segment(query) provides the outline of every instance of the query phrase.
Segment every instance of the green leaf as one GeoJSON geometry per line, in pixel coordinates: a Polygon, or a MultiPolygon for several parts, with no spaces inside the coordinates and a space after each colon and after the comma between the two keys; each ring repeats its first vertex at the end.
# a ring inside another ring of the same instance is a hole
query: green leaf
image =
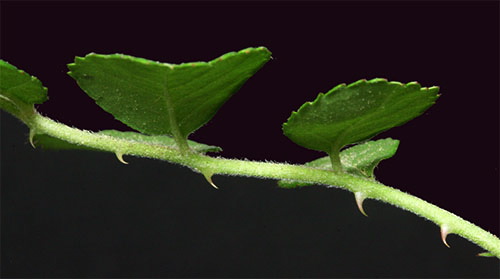
{"type": "Polygon", "coordinates": [[[270,59],[271,53],[264,47],[244,49],[238,52],[230,52],[209,62],[200,62],[177,64],[161,63],[131,56],[116,54],[109,55],[89,54],[83,58],[77,57],[74,63],[68,65],[70,70],[69,74],[77,81],[79,86],[105,110],[130,127],[145,134],[156,135],[172,135],[177,141],[184,141],[188,135],[209,121],[220,107],[257,71],[270,59]]]}
{"type": "Polygon", "coordinates": [[[40,104],[44,102],[48,99],[47,94],[47,90],[37,78],[30,75],[5,61],[0,60],[0,108],[12,114],[25,122],[34,112],[34,104],[40,104]]]}
{"type": "MultiPolygon", "coordinates": [[[[344,167],[345,172],[355,175],[370,178],[374,178],[374,169],[382,160],[390,158],[394,156],[399,145],[399,140],[388,138],[375,141],[370,141],[351,147],[340,152],[340,156],[341,162],[344,167]]],[[[323,157],[307,163],[304,166],[321,169],[328,170],[332,169],[331,161],[329,157],[323,157]]],[[[314,185],[310,183],[286,180],[282,180],[277,183],[282,187],[287,188],[314,185]]]]}
{"type": "Polygon", "coordinates": [[[384,79],[374,79],[369,81],[361,80],[347,86],[343,84],[336,87],[325,94],[320,93],[313,102],[308,102],[301,106],[298,111],[293,113],[283,127],[284,134],[297,144],[310,149],[327,152],[334,163],[338,164],[338,154],[342,147],[365,140],[393,127],[401,125],[420,115],[434,103],[438,97],[439,87],[423,88],[416,82],[404,84],[397,82],[389,82],[384,79]]]}
{"type": "MultiPolygon", "coordinates": [[[[125,132],[113,130],[104,130],[96,133],[130,141],[162,146],[166,148],[177,148],[174,139],[168,136],[151,136],[133,132],[125,132]]],[[[34,136],[33,141],[36,146],[40,146],[45,149],[70,149],[93,150],[94,149],[81,145],[74,144],[43,134],[38,134],[34,136]]],[[[188,145],[194,150],[201,153],[214,152],[219,152],[223,150],[219,147],[207,145],[188,140],[188,145]]]]}

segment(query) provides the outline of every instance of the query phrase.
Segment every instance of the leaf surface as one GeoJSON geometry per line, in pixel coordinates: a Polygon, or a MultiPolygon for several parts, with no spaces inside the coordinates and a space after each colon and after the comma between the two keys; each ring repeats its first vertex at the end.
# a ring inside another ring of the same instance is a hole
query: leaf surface
{"type": "MultiPolygon", "coordinates": [[[[97,134],[105,135],[129,141],[139,142],[144,144],[159,145],[164,147],[173,149],[177,148],[175,141],[172,137],[166,136],[151,136],[133,132],[125,132],[113,130],[104,130],[96,133],[97,134]]],[[[33,140],[36,146],[40,146],[45,149],[72,149],[93,150],[95,149],[84,146],[71,143],[43,134],[36,134],[33,140]]],[[[214,152],[219,152],[223,150],[220,147],[207,145],[188,140],[188,145],[194,150],[201,153],[214,152]]]]}
{"type": "Polygon", "coordinates": [[[191,133],[209,121],[220,107],[257,71],[270,59],[270,52],[264,47],[244,49],[238,52],[230,52],[209,62],[200,62],[177,64],[161,63],[131,56],[116,54],[108,55],[90,54],[82,58],[77,56],[74,63],[68,65],[70,70],[69,75],[73,77],[84,91],[95,100],[97,104],[116,118],[132,128],[143,133],[153,135],[168,135],[185,138],[191,133]]]}
{"type": "Polygon", "coordinates": [[[416,81],[405,84],[397,82],[389,82],[384,79],[374,79],[369,81],[361,80],[347,86],[343,84],[332,89],[326,94],[320,93],[313,102],[308,102],[301,106],[298,111],[293,113],[283,127],[284,134],[297,144],[310,149],[326,152],[331,155],[347,145],[365,140],[393,127],[401,125],[420,115],[432,105],[433,105],[438,97],[439,87],[422,88],[416,81]]]}
{"type": "MultiPolygon", "coordinates": [[[[399,146],[399,140],[388,138],[375,141],[369,141],[346,149],[340,152],[340,158],[346,172],[355,175],[370,178],[374,178],[374,169],[382,160],[390,158],[394,156],[399,146]]],[[[304,164],[306,166],[319,169],[330,170],[332,169],[330,157],[326,156],[304,164]]],[[[289,188],[314,185],[312,183],[284,180],[278,182],[280,187],[289,188]]]]}
{"type": "Polygon", "coordinates": [[[44,102],[48,99],[47,94],[47,90],[37,78],[32,76],[3,60],[0,60],[0,108],[10,113],[24,121],[26,121],[27,116],[28,116],[34,112],[34,104],[40,104],[44,102]]]}

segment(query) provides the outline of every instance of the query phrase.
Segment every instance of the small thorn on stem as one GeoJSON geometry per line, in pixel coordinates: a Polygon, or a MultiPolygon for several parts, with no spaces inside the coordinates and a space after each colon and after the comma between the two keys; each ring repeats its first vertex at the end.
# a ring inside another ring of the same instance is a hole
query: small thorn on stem
{"type": "Polygon", "coordinates": [[[128,162],[126,162],[123,158],[123,154],[121,153],[117,153],[119,152],[115,153],[116,156],[119,161],[124,164],[128,164],[128,162]]]}
{"type": "Polygon", "coordinates": [[[440,232],[442,241],[449,249],[450,247],[451,246],[447,243],[446,239],[448,234],[450,234],[450,230],[449,229],[446,225],[442,225],[440,228],[440,232]]]}
{"type": "Polygon", "coordinates": [[[36,148],[36,147],[34,143],[34,136],[36,135],[36,131],[34,129],[30,129],[29,137],[29,141],[32,147],[35,148],[36,148]]]}
{"type": "Polygon", "coordinates": [[[368,217],[368,216],[364,210],[363,205],[364,199],[365,201],[366,195],[364,193],[360,192],[355,192],[355,198],[357,206],[359,210],[364,216],[368,217]]]}
{"type": "Polygon", "coordinates": [[[203,173],[203,174],[205,178],[209,183],[212,186],[216,189],[219,189],[214,183],[212,180],[212,175],[210,174],[203,173]]]}
{"type": "Polygon", "coordinates": [[[492,253],[488,252],[481,252],[483,253],[479,253],[475,256],[486,257],[494,257],[494,255],[492,253]]]}

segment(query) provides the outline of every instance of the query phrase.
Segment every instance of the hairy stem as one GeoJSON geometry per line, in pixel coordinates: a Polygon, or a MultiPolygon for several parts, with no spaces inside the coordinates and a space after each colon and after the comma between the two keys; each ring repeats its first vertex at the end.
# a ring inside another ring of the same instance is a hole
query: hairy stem
{"type": "Polygon", "coordinates": [[[340,158],[340,148],[338,148],[335,146],[334,146],[329,154],[330,159],[333,171],[337,173],[341,173],[344,171],[343,168],[340,158]]]}
{"type": "Polygon", "coordinates": [[[69,142],[119,154],[159,159],[183,165],[200,172],[212,174],[221,174],[245,176],[274,179],[286,179],[310,182],[318,184],[330,185],[348,190],[355,193],[360,192],[367,198],[379,200],[396,206],[414,213],[435,223],[448,233],[453,233],[461,236],[480,246],[500,259],[500,239],[492,234],[458,216],[421,199],[382,184],[376,181],[347,174],[290,164],[248,161],[209,157],[201,154],[191,153],[182,155],[179,150],[162,146],[132,141],[72,128],[42,116],[35,112],[26,123],[32,131],[30,134],[46,134],[69,142]]]}

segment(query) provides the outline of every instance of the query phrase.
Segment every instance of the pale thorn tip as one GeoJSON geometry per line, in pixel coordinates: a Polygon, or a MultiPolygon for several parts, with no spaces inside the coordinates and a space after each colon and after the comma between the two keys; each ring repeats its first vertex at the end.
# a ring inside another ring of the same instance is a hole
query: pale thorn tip
{"type": "Polygon", "coordinates": [[[442,225],[440,228],[441,239],[444,244],[449,248],[450,248],[450,246],[447,242],[446,240],[447,236],[450,232],[448,227],[446,225],[442,225]]]}
{"type": "Polygon", "coordinates": [[[209,182],[209,184],[215,188],[215,189],[219,189],[214,183],[212,180],[211,175],[205,174],[204,175],[205,179],[209,182]]]}
{"type": "Polygon", "coordinates": [[[362,192],[355,192],[355,198],[357,206],[359,210],[364,216],[368,217],[368,216],[364,210],[363,205],[363,203],[366,197],[362,192]]]}
{"type": "Polygon", "coordinates": [[[34,137],[36,133],[34,129],[30,129],[29,137],[29,141],[32,147],[35,148],[36,148],[35,144],[34,143],[34,137]]]}
{"type": "Polygon", "coordinates": [[[116,156],[119,161],[124,164],[128,164],[128,162],[126,162],[123,158],[123,154],[121,153],[115,153],[116,156]]]}

